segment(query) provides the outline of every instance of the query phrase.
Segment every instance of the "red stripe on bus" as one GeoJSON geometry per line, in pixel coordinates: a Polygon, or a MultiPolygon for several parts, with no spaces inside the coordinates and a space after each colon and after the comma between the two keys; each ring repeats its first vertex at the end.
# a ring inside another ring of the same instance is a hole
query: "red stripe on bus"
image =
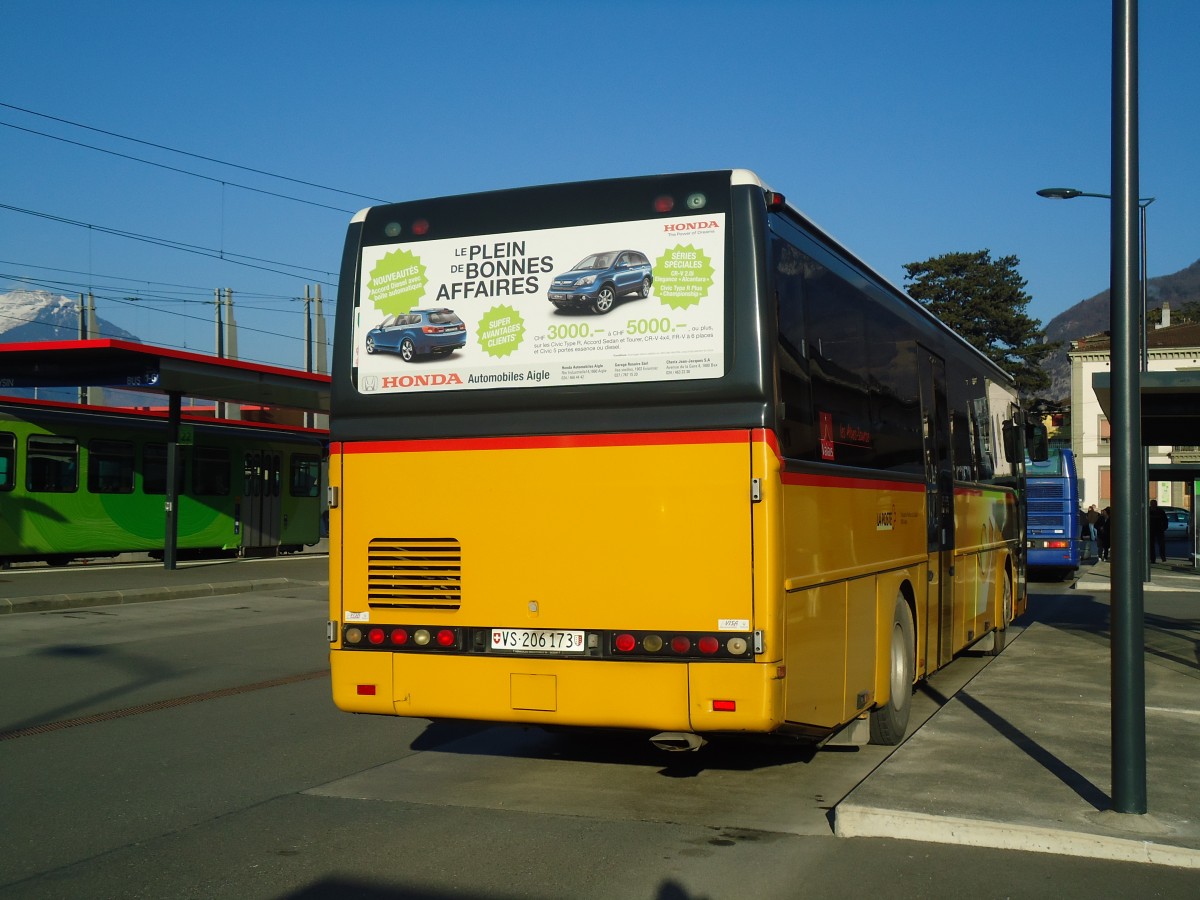
{"type": "Polygon", "coordinates": [[[435,452],[489,450],[568,448],[741,443],[746,441],[747,431],[717,431],[560,435],[447,439],[422,439],[414,440],[342,442],[335,446],[342,453],[435,452]]]}
{"type": "Polygon", "coordinates": [[[896,481],[848,476],[789,473],[784,472],[781,477],[782,482],[787,485],[829,488],[848,488],[913,492],[926,492],[926,486],[920,482],[896,481]]]}

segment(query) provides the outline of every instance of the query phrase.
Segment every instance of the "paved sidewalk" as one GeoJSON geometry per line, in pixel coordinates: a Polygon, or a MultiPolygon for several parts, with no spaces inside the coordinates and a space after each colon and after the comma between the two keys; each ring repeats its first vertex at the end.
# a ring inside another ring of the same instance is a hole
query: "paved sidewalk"
{"type": "Polygon", "coordinates": [[[18,613],[120,604],[254,591],[281,587],[291,584],[328,584],[327,544],[323,541],[304,553],[259,559],[228,559],[180,561],[176,569],[166,570],[161,563],[150,563],[145,555],[128,555],[115,561],[76,562],[61,568],[49,568],[43,565],[17,566],[0,572],[0,622],[4,613],[18,613]]]}
{"type": "Polygon", "coordinates": [[[1200,576],[1181,564],[1156,564],[1145,590],[1146,653],[1145,659],[1148,813],[1142,816],[1112,811],[1112,777],[1108,563],[1085,566],[1074,589],[1066,594],[1039,593],[1036,583],[1021,634],[835,809],[837,835],[889,837],[1200,868],[1200,642],[1200,576]]]}

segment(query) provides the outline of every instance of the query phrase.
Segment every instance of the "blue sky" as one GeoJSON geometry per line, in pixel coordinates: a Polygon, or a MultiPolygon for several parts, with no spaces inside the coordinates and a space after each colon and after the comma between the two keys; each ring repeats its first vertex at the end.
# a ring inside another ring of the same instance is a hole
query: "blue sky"
{"type": "MultiPolygon", "coordinates": [[[[1110,3],[1033,0],[1001,2],[846,0],[539,3],[320,0],[163,3],[12,0],[5,4],[5,71],[0,94],[0,205],[0,229],[0,290],[43,287],[71,295],[92,286],[100,315],[154,343],[212,351],[212,288],[233,288],[244,359],[303,367],[303,285],[320,283],[332,300],[345,228],[352,212],[380,198],[396,200],[580,179],[730,167],[749,167],[893,282],[903,285],[903,264],[948,252],[984,249],[1017,256],[1032,299],[1028,312],[1043,322],[1109,286],[1109,202],[1102,200],[1049,201],[1034,192],[1050,185],[1109,193],[1111,20],[1110,3]],[[86,130],[23,110],[352,194],[333,193],[86,130]],[[114,230],[254,259],[257,268],[114,235],[114,230]],[[191,174],[112,156],[123,153],[191,174]],[[247,189],[307,199],[308,205],[247,189]],[[86,149],[30,130],[107,150],[86,149]]],[[[1141,194],[1158,198],[1148,211],[1149,275],[1174,273],[1200,258],[1200,180],[1197,176],[1200,4],[1165,1],[1140,3],[1141,194]]]]}

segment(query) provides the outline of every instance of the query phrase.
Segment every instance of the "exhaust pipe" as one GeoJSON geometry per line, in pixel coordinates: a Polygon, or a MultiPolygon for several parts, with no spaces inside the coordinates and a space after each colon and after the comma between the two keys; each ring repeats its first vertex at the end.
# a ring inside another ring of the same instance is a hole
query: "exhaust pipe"
{"type": "Polygon", "coordinates": [[[654,735],[650,739],[651,743],[660,750],[678,752],[699,750],[706,742],[703,738],[694,733],[674,732],[665,732],[654,735]]]}

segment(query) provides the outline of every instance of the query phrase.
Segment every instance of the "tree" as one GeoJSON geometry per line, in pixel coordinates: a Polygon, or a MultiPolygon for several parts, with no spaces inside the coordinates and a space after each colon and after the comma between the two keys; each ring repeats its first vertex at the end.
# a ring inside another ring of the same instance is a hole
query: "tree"
{"type": "Polygon", "coordinates": [[[1061,346],[1061,342],[1046,342],[1040,321],[1027,316],[1025,310],[1031,299],[1024,289],[1028,283],[1018,272],[1019,259],[1012,255],[992,259],[989,249],[979,251],[949,253],[923,261],[905,264],[907,292],[962,337],[1013,376],[1022,395],[1030,397],[1050,386],[1051,378],[1042,366],[1043,361],[1061,346]]]}

